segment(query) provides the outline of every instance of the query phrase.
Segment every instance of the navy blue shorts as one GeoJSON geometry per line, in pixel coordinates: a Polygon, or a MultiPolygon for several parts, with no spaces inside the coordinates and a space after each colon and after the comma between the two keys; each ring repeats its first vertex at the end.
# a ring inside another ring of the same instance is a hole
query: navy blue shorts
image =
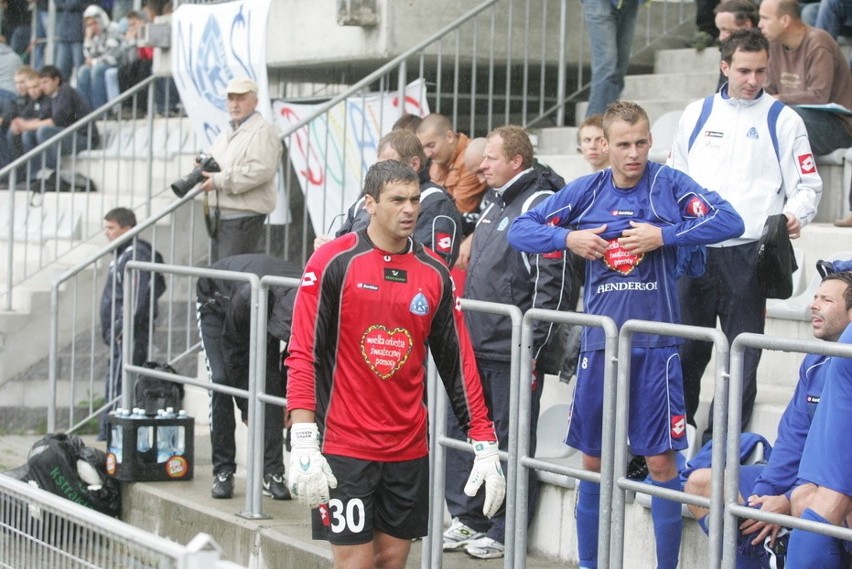
{"type": "Polygon", "coordinates": [[[331,490],[329,503],[312,510],[312,534],[314,539],[326,540],[335,545],[357,545],[372,542],[376,530],[401,539],[415,539],[428,534],[429,502],[429,456],[409,461],[395,462],[375,462],[334,455],[324,455],[338,481],[338,487],[331,490]]]}
{"type": "MultiPolygon", "coordinates": [[[[681,364],[677,346],[657,348],[633,348],[631,354],[631,378],[629,412],[628,439],[632,454],[642,456],[654,456],[670,450],[682,450],[687,448],[685,410],[681,364]]],[[[603,396],[604,350],[581,353],[577,373],[577,380],[565,443],[590,456],[600,457],[601,453],[603,396]]]]}

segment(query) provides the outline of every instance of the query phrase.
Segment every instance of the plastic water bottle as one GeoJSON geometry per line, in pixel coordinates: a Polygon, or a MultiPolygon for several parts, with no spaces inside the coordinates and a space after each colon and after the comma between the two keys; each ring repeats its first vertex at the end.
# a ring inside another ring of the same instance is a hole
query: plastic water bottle
{"type": "MultiPolygon", "coordinates": [[[[157,426],[157,463],[164,463],[175,454],[174,450],[175,434],[175,427],[169,425],[157,426]]],[[[169,407],[165,411],[161,410],[158,413],[158,419],[173,419],[175,416],[173,408],[169,407]]]]}
{"type": "MultiPolygon", "coordinates": [[[[185,428],[183,425],[174,427],[175,439],[173,446],[174,454],[180,456],[184,455],[186,450],[185,439],[185,428]]],[[[184,410],[180,410],[178,414],[178,419],[187,419],[189,414],[184,410]]]]}
{"type": "MultiPolygon", "coordinates": [[[[137,451],[140,453],[144,453],[150,450],[153,442],[153,433],[150,426],[143,425],[138,427],[137,432],[137,451]]],[[[144,420],[148,417],[144,414],[144,409],[140,408],[134,408],[132,418],[139,420],[144,420]]]]}
{"type": "MultiPolygon", "coordinates": [[[[122,425],[116,424],[112,424],[110,430],[110,445],[107,451],[115,456],[116,463],[122,463],[123,435],[123,430],[122,425]]],[[[112,412],[113,415],[119,417],[126,417],[128,413],[126,409],[119,408],[112,412]]]]}

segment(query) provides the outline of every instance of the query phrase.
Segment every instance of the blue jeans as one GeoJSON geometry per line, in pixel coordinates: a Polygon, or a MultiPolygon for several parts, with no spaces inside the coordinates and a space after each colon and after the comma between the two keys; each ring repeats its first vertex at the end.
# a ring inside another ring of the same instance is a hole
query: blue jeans
{"type": "Polygon", "coordinates": [[[61,71],[64,82],[70,80],[74,69],[78,69],[82,66],[84,61],[82,48],[83,46],[82,42],[66,42],[56,41],[56,52],[55,65],[61,71]]]}
{"type": "Polygon", "coordinates": [[[77,73],[77,89],[88,104],[91,110],[95,110],[106,104],[108,101],[106,82],[106,74],[109,69],[113,69],[113,66],[98,64],[93,66],[84,65],[79,67],[77,73]]]}
{"type": "Polygon", "coordinates": [[[840,34],[842,27],[852,27],[852,0],[820,0],[819,7],[815,23],[815,27],[825,30],[836,39],[840,34]]]}
{"type": "Polygon", "coordinates": [[[828,154],[839,148],[847,148],[852,146],[852,138],[844,126],[844,122],[839,115],[829,112],[810,109],[803,109],[796,106],[790,107],[801,116],[806,126],[812,151],[816,155],[823,155],[828,154]]]}
{"type": "Polygon", "coordinates": [[[591,89],[586,117],[603,113],[609,104],[618,100],[624,85],[624,78],[627,72],[636,24],[638,5],[637,0],[623,0],[622,7],[618,9],[608,0],[582,0],[583,11],[591,46],[591,89]]]}
{"type": "MultiPolygon", "coordinates": [[[[40,128],[36,131],[30,131],[24,132],[22,136],[24,154],[66,129],[62,127],[46,126],[40,128]]],[[[73,136],[65,137],[60,144],[59,150],[60,156],[70,154],[75,150],[78,152],[88,148],[87,137],[85,133],[79,131],[73,136]]],[[[51,170],[56,170],[58,161],[56,148],[52,148],[43,154],[44,160],[44,167],[51,170]]],[[[31,170],[31,174],[38,172],[42,167],[42,157],[35,157],[32,162],[31,170]]]]}

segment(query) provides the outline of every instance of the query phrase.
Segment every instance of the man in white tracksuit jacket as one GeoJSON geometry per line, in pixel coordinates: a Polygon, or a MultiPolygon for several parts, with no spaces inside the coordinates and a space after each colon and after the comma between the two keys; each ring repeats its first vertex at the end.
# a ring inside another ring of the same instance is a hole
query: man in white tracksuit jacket
{"type": "MultiPolygon", "coordinates": [[[[802,228],[814,218],[822,190],[822,186],[804,124],[799,115],[763,91],[767,71],[768,43],[758,29],[736,31],[722,43],[720,68],[729,81],[717,94],[689,105],[683,113],[668,163],[689,175],[704,187],[715,191],[732,204],[744,221],[745,231],[741,236],[709,247],[705,274],[697,279],[683,278],[678,286],[683,324],[715,327],[717,315],[729,343],[742,332],[763,333],[766,301],[759,289],[756,268],[759,239],[768,216],[783,213],[787,216],[787,229],[791,238],[798,238],[802,228]]],[[[712,345],[688,339],[681,347],[687,417],[692,424],[698,406],[701,377],[710,358],[712,345]]],[[[748,424],[756,394],[756,371],[760,356],[760,350],[747,349],[745,355],[742,424],[748,424]]],[[[703,440],[712,436],[712,415],[703,440]]]]}

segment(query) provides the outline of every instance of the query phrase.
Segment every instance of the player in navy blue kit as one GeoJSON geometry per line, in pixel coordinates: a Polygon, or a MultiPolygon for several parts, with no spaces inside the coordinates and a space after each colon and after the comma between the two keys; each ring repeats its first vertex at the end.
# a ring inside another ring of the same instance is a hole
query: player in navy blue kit
{"type": "MultiPolygon", "coordinates": [[[[679,317],[675,280],[684,271],[696,274],[701,268],[704,253],[700,246],[738,236],[743,230],[742,219],[725,200],[697,185],[687,174],[647,161],[652,141],[647,113],[635,103],[619,102],[610,105],[604,117],[605,150],[610,154],[611,168],[573,181],[555,195],[515,220],[509,231],[509,243],[527,253],[543,253],[566,248],[592,262],[586,264],[584,306],[587,313],[610,316],[619,326],[628,319],[678,323],[679,317]]],[[[629,433],[632,453],[646,457],[653,485],[680,490],[674,451],[686,448],[683,390],[677,338],[638,333],[633,340],[629,433]]],[[[566,443],[582,451],[585,470],[600,471],[604,353],[604,334],[598,327],[585,329],[577,381],[566,443]]],[[[682,528],[681,504],[656,498],[652,501],[658,568],[676,568],[682,528]]],[[[578,491],[577,524],[580,567],[597,567],[597,532],[599,516],[599,485],[581,480],[578,491]]]]}

